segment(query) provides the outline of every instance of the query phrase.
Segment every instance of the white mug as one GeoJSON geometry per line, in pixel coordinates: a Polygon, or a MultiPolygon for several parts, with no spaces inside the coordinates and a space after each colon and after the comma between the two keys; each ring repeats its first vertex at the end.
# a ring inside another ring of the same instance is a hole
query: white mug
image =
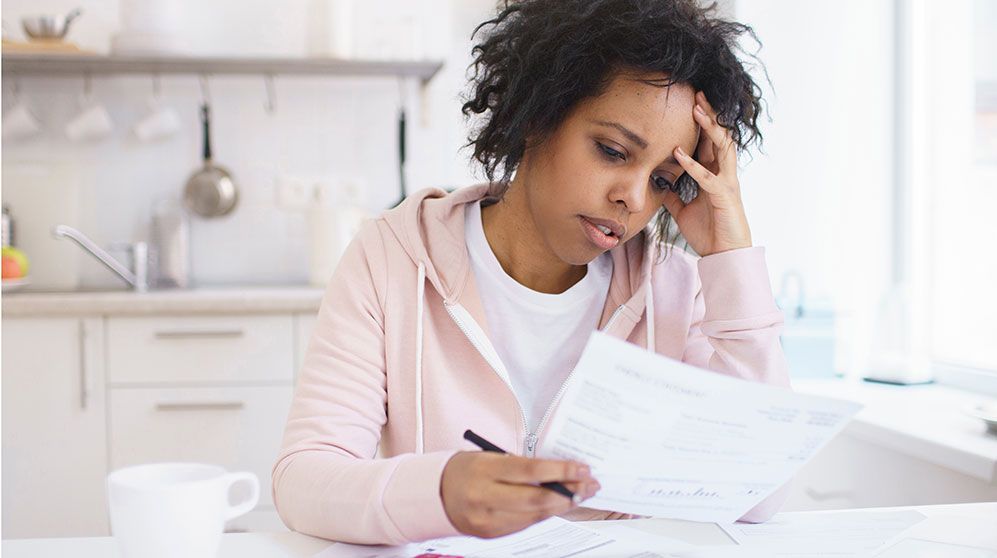
{"type": "Polygon", "coordinates": [[[220,466],[192,463],[159,463],[128,467],[114,471],[107,478],[108,501],[112,533],[126,558],[216,558],[226,521],[249,512],[257,503],[259,496],[259,482],[254,474],[246,472],[230,473],[220,466]],[[242,502],[234,505],[229,503],[230,489],[239,482],[247,483],[250,489],[250,496],[242,502]]]}
{"type": "Polygon", "coordinates": [[[72,141],[95,140],[100,139],[108,135],[113,130],[113,123],[105,107],[98,102],[90,101],[85,103],[82,110],[66,124],[65,129],[66,134],[72,141]]]}
{"type": "Polygon", "coordinates": [[[180,118],[175,109],[153,97],[148,101],[149,113],[134,125],[133,130],[136,136],[143,141],[152,141],[169,137],[179,130],[181,126],[180,118]]]}
{"type": "Polygon", "coordinates": [[[41,125],[32,113],[27,105],[24,101],[18,101],[15,105],[2,116],[2,138],[7,139],[24,138],[35,134],[41,129],[41,125]]]}

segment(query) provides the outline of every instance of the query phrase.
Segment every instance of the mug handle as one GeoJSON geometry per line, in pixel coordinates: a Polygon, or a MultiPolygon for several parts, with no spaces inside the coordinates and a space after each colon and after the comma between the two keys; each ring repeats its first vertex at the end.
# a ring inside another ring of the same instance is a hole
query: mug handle
{"type": "Polygon", "coordinates": [[[257,478],[254,474],[247,472],[228,473],[227,477],[228,485],[226,489],[226,495],[236,483],[246,481],[250,486],[251,494],[246,500],[238,504],[233,505],[229,504],[227,507],[225,520],[229,520],[242,515],[252,510],[257,504],[259,497],[259,483],[257,478]]]}

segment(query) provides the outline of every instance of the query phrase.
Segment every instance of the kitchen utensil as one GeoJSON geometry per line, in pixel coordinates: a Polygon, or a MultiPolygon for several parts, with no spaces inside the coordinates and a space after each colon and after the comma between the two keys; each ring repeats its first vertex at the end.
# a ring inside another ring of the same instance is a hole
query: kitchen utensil
{"type": "Polygon", "coordinates": [[[185,288],[189,286],[189,220],[187,214],[175,201],[167,200],[154,205],[150,227],[150,245],[152,265],[152,283],[155,288],[185,288]]]}
{"type": "Polygon", "coordinates": [[[133,126],[133,131],[136,137],[143,141],[153,141],[169,137],[181,128],[180,118],[175,110],[167,104],[158,96],[154,96],[146,103],[150,112],[133,126]]]}
{"type": "Polygon", "coordinates": [[[2,123],[2,135],[3,139],[13,139],[29,137],[38,133],[41,129],[41,125],[24,100],[17,100],[12,108],[3,114],[2,123]]]}
{"type": "Polygon", "coordinates": [[[201,108],[204,138],[203,156],[204,160],[202,168],[191,175],[186,184],[183,196],[183,204],[189,211],[204,217],[216,217],[225,215],[232,211],[236,205],[238,198],[238,194],[234,180],[228,170],[223,167],[214,164],[212,160],[210,137],[210,107],[206,102],[201,108]]]}
{"type": "Polygon", "coordinates": [[[88,95],[82,100],[82,110],[65,125],[65,132],[68,138],[75,141],[99,140],[109,135],[113,129],[114,125],[107,110],[100,102],[95,100],[88,95]]]}
{"type": "Polygon", "coordinates": [[[83,12],[78,8],[63,17],[48,15],[26,17],[22,18],[22,25],[25,32],[31,39],[38,40],[60,40],[64,38],[68,31],[70,23],[83,12]]]}

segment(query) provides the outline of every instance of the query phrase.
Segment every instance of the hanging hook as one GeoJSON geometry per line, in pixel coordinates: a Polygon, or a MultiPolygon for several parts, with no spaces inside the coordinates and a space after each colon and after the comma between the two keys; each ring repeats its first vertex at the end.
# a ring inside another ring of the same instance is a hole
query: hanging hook
{"type": "Polygon", "coordinates": [[[205,74],[201,74],[199,77],[203,105],[210,105],[210,92],[208,78],[205,74]]]}
{"type": "Polygon", "coordinates": [[[276,112],[277,101],[273,74],[268,73],[264,75],[264,80],[266,99],[264,106],[267,112],[272,115],[276,112]]]}
{"type": "Polygon", "coordinates": [[[404,76],[399,76],[397,81],[399,90],[399,100],[400,106],[403,111],[407,104],[407,100],[406,81],[404,76]]]}

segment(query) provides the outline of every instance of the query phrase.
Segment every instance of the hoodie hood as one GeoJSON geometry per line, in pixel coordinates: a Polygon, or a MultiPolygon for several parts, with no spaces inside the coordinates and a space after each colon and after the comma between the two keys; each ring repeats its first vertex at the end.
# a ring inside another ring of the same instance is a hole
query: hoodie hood
{"type": "MultiPolygon", "coordinates": [[[[425,268],[425,276],[449,305],[460,300],[470,272],[469,256],[466,249],[464,224],[466,205],[486,199],[499,199],[505,188],[502,183],[484,183],[459,189],[451,193],[438,189],[425,189],[415,193],[398,206],[384,213],[382,217],[416,266],[422,264],[425,268]]],[[[631,312],[634,323],[643,311],[653,261],[656,255],[653,249],[654,243],[647,242],[649,231],[645,229],[625,243],[612,249],[613,271],[607,304],[611,314],[623,305],[631,312]]]]}

